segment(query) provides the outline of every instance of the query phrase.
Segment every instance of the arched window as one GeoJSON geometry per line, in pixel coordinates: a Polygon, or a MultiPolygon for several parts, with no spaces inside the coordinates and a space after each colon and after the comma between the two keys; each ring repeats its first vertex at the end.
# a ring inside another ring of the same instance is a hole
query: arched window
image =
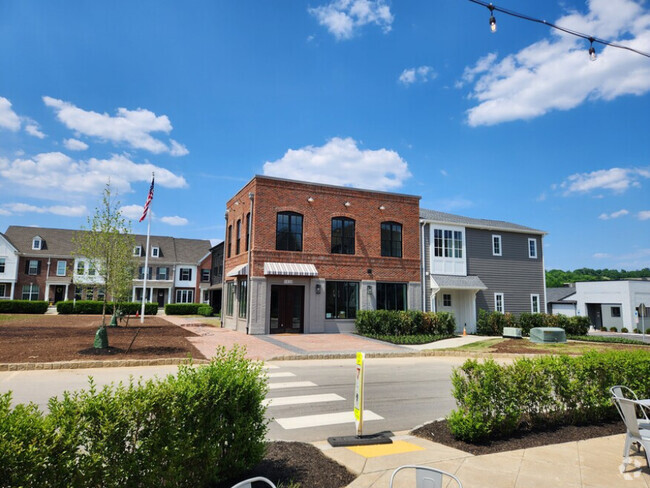
{"type": "Polygon", "coordinates": [[[352,219],[344,217],[333,217],[331,223],[331,253],[355,255],[355,221],[352,219]]]}
{"type": "Polygon", "coordinates": [[[395,222],[381,222],[381,256],[402,258],[402,225],[395,222]]]}
{"type": "Polygon", "coordinates": [[[276,237],[276,250],[295,251],[302,251],[303,215],[293,212],[280,212],[277,214],[276,237]]]}

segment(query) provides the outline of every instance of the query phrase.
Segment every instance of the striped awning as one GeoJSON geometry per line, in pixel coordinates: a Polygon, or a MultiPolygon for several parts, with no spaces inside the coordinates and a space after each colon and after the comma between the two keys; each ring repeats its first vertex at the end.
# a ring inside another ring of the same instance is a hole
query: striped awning
{"type": "Polygon", "coordinates": [[[318,272],[316,268],[313,264],[297,263],[280,263],[264,262],[264,274],[267,275],[301,276],[318,276],[318,272]]]}
{"type": "Polygon", "coordinates": [[[226,276],[228,277],[232,277],[244,275],[248,275],[248,265],[247,263],[245,264],[239,265],[235,267],[228,272],[226,276]]]}

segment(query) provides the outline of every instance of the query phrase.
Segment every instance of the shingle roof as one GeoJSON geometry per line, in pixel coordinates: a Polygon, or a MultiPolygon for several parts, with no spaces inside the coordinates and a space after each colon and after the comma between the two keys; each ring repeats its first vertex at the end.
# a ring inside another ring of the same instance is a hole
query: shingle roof
{"type": "MultiPolygon", "coordinates": [[[[73,241],[73,235],[84,231],[77,230],[45,228],[39,227],[10,226],[5,233],[6,238],[16,247],[20,253],[32,255],[42,255],[71,256],[75,248],[73,241]],[[39,236],[45,241],[45,248],[41,250],[32,250],[32,238],[39,236]]],[[[150,236],[150,247],[160,247],[161,256],[156,262],[175,262],[188,264],[197,263],[210,251],[211,246],[209,240],[177,238],[166,236],[150,236]]],[[[145,247],[146,243],[146,235],[134,235],[136,244],[145,247]]]]}
{"type": "Polygon", "coordinates": [[[465,226],[475,228],[507,231],[525,233],[539,234],[543,235],[547,233],[544,231],[508,222],[495,220],[479,219],[467,217],[431,210],[420,208],[420,218],[439,223],[445,223],[465,226]]]}
{"type": "Polygon", "coordinates": [[[478,276],[468,276],[442,275],[432,274],[430,276],[432,280],[436,284],[439,289],[449,288],[450,289],[458,289],[481,290],[487,289],[487,286],[482,282],[478,276]]]}
{"type": "Polygon", "coordinates": [[[553,287],[546,289],[546,296],[548,303],[561,301],[572,295],[576,294],[576,289],[573,287],[553,287]]]}

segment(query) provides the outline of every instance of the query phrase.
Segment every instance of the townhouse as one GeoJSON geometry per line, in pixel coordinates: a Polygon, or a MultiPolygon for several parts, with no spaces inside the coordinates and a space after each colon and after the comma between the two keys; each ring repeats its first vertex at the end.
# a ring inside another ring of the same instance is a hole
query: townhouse
{"type": "MultiPolygon", "coordinates": [[[[0,293],[0,298],[11,299],[46,300],[55,303],[62,300],[79,299],[101,299],[103,295],[101,278],[88,259],[74,254],[74,235],[84,231],[16,226],[10,226],[4,234],[0,234],[0,293]]],[[[209,287],[210,251],[211,245],[209,240],[185,239],[161,236],[151,236],[148,262],[146,298],[163,306],[167,303],[190,303],[201,302],[206,296],[203,291],[209,287]],[[207,275],[203,270],[208,267],[207,275]]],[[[135,234],[136,245],[133,250],[133,256],[138,262],[138,272],[133,281],[132,300],[137,301],[142,299],[145,270],[144,266],[146,254],[146,236],[135,234]]]]}
{"type": "Polygon", "coordinates": [[[415,196],[301,182],[263,176],[256,176],[227,202],[226,221],[223,326],[253,334],[293,332],[315,333],[353,330],[357,311],[380,309],[420,309],[421,303],[419,218],[419,197],[415,196]]]}
{"type": "Polygon", "coordinates": [[[524,312],[539,313],[546,311],[545,280],[543,253],[543,231],[508,222],[471,218],[420,208],[423,253],[422,257],[424,301],[426,311],[448,311],[454,313],[459,333],[465,327],[468,333],[476,331],[476,320],[479,309],[517,314],[524,312]]]}

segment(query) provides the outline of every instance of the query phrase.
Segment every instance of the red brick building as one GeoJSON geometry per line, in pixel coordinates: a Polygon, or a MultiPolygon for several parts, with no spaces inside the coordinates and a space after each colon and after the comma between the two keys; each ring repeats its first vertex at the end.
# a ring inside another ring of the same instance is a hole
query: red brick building
{"type": "Polygon", "coordinates": [[[284,332],[301,332],[310,333],[352,330],[357,309],[421,309],[419,197],[399,194],[301,182],[261,176],[256,176],[226,203],[225,280],[223,318],[224,326],[257,334],[284,332]]]}

